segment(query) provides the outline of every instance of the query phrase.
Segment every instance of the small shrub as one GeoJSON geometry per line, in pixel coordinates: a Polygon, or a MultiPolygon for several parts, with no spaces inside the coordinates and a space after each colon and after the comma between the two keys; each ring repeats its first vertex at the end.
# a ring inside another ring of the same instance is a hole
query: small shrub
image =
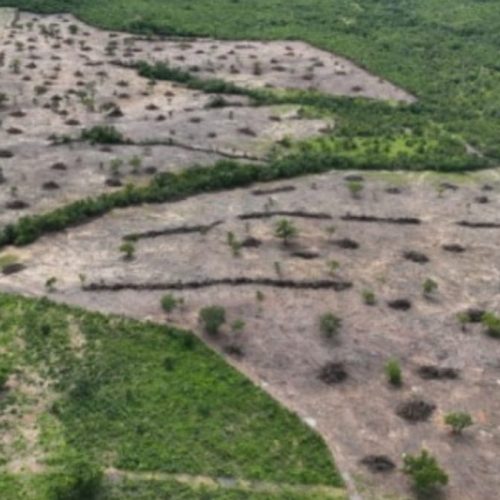
{"type": "Polygon", "coordinates": [[[483,314],[481,321],[483,325],[486,329],[486,333],[492,337],[499,339],[500,337],[500,317],[495,314],[490,312],[487,312],[483,314]]]}
{"type": "Polygon", "coordinates": [[[402,373],[399,361],[395,359],[390,359],[385,366],[385,372],[387,376],[389,383],[395,386],[402,386],[402,373]]]}
{"type": "Polygon", "coordinates": [[[202,324],[206,333],[215,336],[219,333],[220,327],[224,324],[226,320],[226,316],[225,309],[220,306],[210,306],[202,309],[199,314],[199,320],[202,324]]]}
{"type": "Polygon", "coordinates": [[[123,258],[126,260],[133,260],[135,256],[135,246],[132,242],[128,241],[125,241],[119,248],[120,252],[123,254],[123,258]]]}
{"type": "Polygon", "coordinates": [[[368,289],[364,289],[361,293],[364,304],[371,306],[376,305],[376,297],[374,292],[368,289]]]}
{"type": "Polygon", "coordinates": [[[431,279],[432,278],[428,278],[423,282],[422,286],[423,292],[424,297],[429,298],[436,292],[438,288],[438,283],[431,279]]]}
{"type": "Polygon", "coordinates": [[[240,241],[238,241],[233,232],[227,232],[227,243],[231,250],[234,257],[238,257],[240,254],[241,248],[242,246],[240,241]]]}
{"type": "Polygon", "coordinates": [[[339,332],[342,325],[342,320],[333,314],[331,313],[326,313],[320,317],[320,321],[319,323],[320,327],[320,331],[324,336],[328,338],[332,338],[336,336],[339,332]]]}
{"type": "Polygon", "coordinates": [[[404,456],[404,466],[403,471],[411,477],[415,489],[421,494],[428,494],[433,492],[437,487],[448,483],[448,476],[442,468],[438,464],[436,459],[425,450],[422,450],[419,456],[408,455],[404,456]]]}
{"type": "Polygon", "coordinates": [[[45,281],[45,286],[48,292],[54,292],[56,288],[55,287],[56,281],[57,283],[57,278],[53,277],[51,277],[45,281]]]}
{"type": "Polygon", "coordinates": [[[328,271],[331,276],[335,276],[335,275],[338,270],[340,266],[340,264],[339,262],[335,260],[332,260],[328,262],[327,261],[328,271]]]}
{"type": "Polygon", "coordinates": [[[469,413],[463,412],[452,412],[445,415],[444,420],[445,424],[450,426],[454,434],[461,434],[464,429],[474,424],[472,418],[469,413]]]}
{"type": "Polygon", "coordinates": [[[278,221],[275,227],[275,233],[274,231],[275,236],[283,240],[283,243],[285,246],[289,244],[291,240],[297,237],[298,231],[294,224],[290,221],[286,219],[281,219],[283,220],[278,221]]]}
{"type": "Polygon", "coordinates": [[[364,187],[363,183],[360,181],[353,181],[355,180],[347,182],[347,186],[348,188],[350,193],[353,198],[357,199],[360,197],[362,190],[363,192],[364,187]]]}
{"type": "Polygon", "coordinates": [[[174,310],[178,303],[177,299],[171,294],[166,294],[168,295],[163,296],[161,300],[161,304],[162,308],[166,313],[170,313],[174,310]]]}
{"type": "Polygon", "coordinates": [[[231,331],[235,334],[241,334],[243,331],[245,327],[245,323],[243,320],[239,319],[236,319],[231,325],[231,331]]]}

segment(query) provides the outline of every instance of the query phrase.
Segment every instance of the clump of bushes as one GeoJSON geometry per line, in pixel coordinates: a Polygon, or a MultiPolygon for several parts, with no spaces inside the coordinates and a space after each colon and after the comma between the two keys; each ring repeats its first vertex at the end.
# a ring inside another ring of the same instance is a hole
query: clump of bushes
{"type": "Polygon", "coordinates": [[[169,66],[168,64],[162,62],[158,62],[152,65],[142,61],[136,65],[139,75],[152,80],[162,80],[173,81],[184,84],[187,88],[203,91],[209,93],[243,95],[250,93],[234,84],[218,79],[201,79],[188,72],[176,67],[169,66]]]}
{"type": "Polygon", "coordinates": [[[103,125],[99,125],[93,127],[89,129],[84,129],[81,133],[81,140],[88,141],[92,144],[122,144],[127,142],[124,137],[122,133],[112,126],[103,125]]]}
{"type": "Polygon", "coordinates": [[[224,308],[220,306],[209,306],[202,309],[199,314],[199,320],[203,327],[206,333],[213,336],[217,336],[219,332],[221,327],[226,321],[226,313],[224,308]]]}

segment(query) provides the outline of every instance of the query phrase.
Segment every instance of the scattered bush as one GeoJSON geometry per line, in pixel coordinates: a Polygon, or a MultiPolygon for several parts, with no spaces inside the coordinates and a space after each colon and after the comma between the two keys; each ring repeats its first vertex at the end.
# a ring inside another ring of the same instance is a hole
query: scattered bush
{"type": "Polygon", "coordinates": [[[492,312],[485,312],[482,317],[481,321],[483,325],[486,329],[487,334],[494,338],[500,338],[500,317],[492,312]]]}
{"type": "Polygon", "coordinates": [[[399,361],[395,359],[390,359],[385,366],[385,372],[387,376],[389,383],[395,386],[402,386],[402,372],[399,361]]]}
{"type": "Polygon", "coordinates": [[[376,305],[376,298],[375,293],[371,290],[367,289],[363,289],[361,293],[364,304],[371,306],[376,305]]]}
{"type": "Polygon", "coordinates": [[[220,306],[210,306],[202,309],[199,314],[199,321],[203,326],[205,331],[210,335],[214,336],[218,335],[221,326],[225,323],[226,319],[226,314],[224,308],[220,306]]]}
{"type": "Polygon", "coordinates": [[[55,287],[56,281],[57,283],[57,278],[53,277],[51,277],[47,279],[45,283],[45,288],[46,288],[48,292],[54,292],[56,288],[55,287]]]}
{"type": "Polygon", "coordinates": [[[433,294],[437,291],[438,287],[438,283],[430,278],[428,278],[423,282],[422,286],[423,292],[424,297],[429,298],[431,298],[433,294]]]}
{"type": "Polygon", "coordinates": [[[454,434],[461,434],[464,429],[474,424],[471,415],[465,412],[452,412],[445,415],[444,420],[445,424],[449,425],[451,427],[454,434]]]}
{"type": "Polygon", "coordinates": [[[163,296],[161,300],[161,305],[163,309],[166,313],[170,313],[174,310],[178,303],[177,299],[171,294],[166,294],[168,295],[163,296]]]}
{"type": "Polygon", "coordinates": [[[352,180],[354,181],[348,181],[347,186],[351,195],[354,199],[359,199],[360,196],[362,191],[363,191],[364,187],[363,183],[360,181],[352,180]]]}
{"type": "Polygon", "coordinates": [[[241,319],[236,319],[231,325],[231,331],[236,335],[241,334],[245,328],[245,322],[241,319]]]}
{"type": "Polygon", "coordinates": [[[278,221],[275,227],[275,233],[274,231],[275,236],[283,240],[283,243],[285,246],[290,244],[291,240],[297,237],[298,231],[296,227],[292,222],[287,219],[283,219],[278,221]]]}
{"type": "Polygon", "coordinates": [[[228,233],[227,231],[227,243],[231,250],[234,257],[238,257],[240,254],[241,249],[242,245],[240,241],[238,241],[234,234],[234,233],[229,231],[228,233]]]}
{"type": "Polygon", "coordinates": [[[319,322],[320,330],[321,334],[328,338],[332,338],[338,335],[339,332],[342,325],[342,320],[335,315],[331,313],[326,313],[321,316],[319,322]]]}
{"type": "Polygon", "coordinates": [[[119,248],[120,251],[123,255],[124,260],[133,260],[135,256],[135,253],[136,249],[134,243],[130,241],[127,241],[123,243],[122,244],[119,248]]]}
{"type": "Polygon", "coordinates": [[[436,459],[425,450],[422,450],[420,454],[416,456],[408,455],[404,456],[404,466],[403,471],[411,477],[414,487],[419,494],[429,494],[435,491],[436,487],[448,484],[448,476],[438,464],[436,459]]]}

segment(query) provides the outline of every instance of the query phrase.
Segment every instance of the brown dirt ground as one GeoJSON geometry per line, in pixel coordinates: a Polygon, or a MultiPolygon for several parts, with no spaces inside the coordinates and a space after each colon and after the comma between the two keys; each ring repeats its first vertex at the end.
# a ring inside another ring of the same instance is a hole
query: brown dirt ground
{"type": "Polygon", "coordinates": [[[293,191],[257,196],[251,189],[199,196],[183,202],[116,211],[92,223],[44,238],[26,249],[8,249],[28,266],[24,272],[0,279],[1,289],[39,295],[45,294],[44,283],[51,276],[58,278],[52,298],[98,310],[175,323],[193,329],[237,367],[321,432],[345,474],[354,479],[365,498],[381,498],[383,494],[407,495],[407,482],[398,471],[374,476],[358,463],[367,454],[385,454],[401,466],[401,454],[428,448],[450,474],[447,499],[494,499],[500,488],[497,460],[500,449],[500,402],[497,397],[500,380],[500,343],[484,334],[478,324],[462,331],[455,314],[471,306],[500,311],[498,251],[500,230],[464,228],[455,223],[460,220],[498,222],[499,184],[495,172],[465,176],[454,191],[437,189],[441,178],[429,176],[367,174],[360,199],[351,197],[343,173],[333,173],[260,187],[266,189],[293,185],[293,191]],[[296,290],[254,286],[236,287],[223,286],[172,292],[186,303],[167,318],[159,306],[162,291],[82,292],[79,275],[85,275],[85,283],[127,283],[177,282],[241,276],[278,278],[275,262],[279,262],[283,279],[308,280],[329,278],[328,261],[339,261],[337,277],[354,283],[347,291],[296,290]],[[322,212],[332,215],[332,220],[292,218],[300,232],[296,243],[288,250],[272,235],[277,217],[242,222],[238,215],[271,210],[322,212]],[[125,263],[117,250],[125,234],[210,223],[218,220],[224,221],[206,234],[193,233],[139,240],[135,260],[125,263]],[[197,320],[199,309],[210,304],[223,304],[228,314],[228,324],[241,317],[246,324],[243,334],[234,334],[227,326],[218,339],[209,339],[201,332],[197,320]],[[396,406],[415,395],[438,406],[430,421],[411,425],[396,415],[396,406]],[[453,438],[443,424],[443,413],[458,410],[470,411],[476,423],[462,438],[453,438]],[[348,373],[348,381],[329,387],[317,379],[318,369],[328,361],[343,361],[348,373]],[[421,225],[370,223],[341,220],[346,213],[393,217],[420,217],[421,225]],[[318,317],[328,311],[343,319],[339,339],[329,342],[319,335],[318,317]],[[455,368],[460,374],[457,380],[422,380],[415,371],[424,364],[455,368]],[[398,390],[387,385],[383,367],[391,356],[401,360],[405,384],[398,390]],[[250,235],[261,240],[261,247],[242,249],[240,257],[233,257],[226,240],[230,230],[240,241],[250,235]],[[434,299],[423,298],[422,283],[429,276],[440,285],[434,299]],[[387,300],[409,298],[413,307],[404,313],[387,307],[387,300]],[[408,249],[422,252],[431,260],[426,264],[413,263],[402,256],[408,249]],[[473,202],[485,181],[493,185],[487,205],[473,202]],[[373,307],[363,304],[361,291],[368,288],[375,292],[378,302],[373,307]],[[343,249],[329,241],[348,238],[360,244],[357,250],[343,249]],[[297,249],[316,251],[319,257],[307,261],[291,255],[297,249]],[[443,251],[442,244],[461,244],[466,252],[459,254],[443,251]],[[243,357],[227,355],[224,350],[235,343],[245,352],[243,357]],[[385,188],[397,185],[402,193],[389,195],[385,188]],[[257,290],[265,295],[260,303],[256,298],[257,290]],[[330,226],[336,227],[333,237],[328,234],[330,226]]]}
{"type": "MultiPolygon", "coordinates": [[[[209,165],[220,159],[231,157],[263,161],[283,138],[301,139],[320,134],[334,126],[331,120],[300,118],[298,106],[251,106],[247,98],[226,96],[227,107],[219,108],[206,108],[215,97],[168,82],[158,82],[153,87],[133,70],[112,64],[112,57],[104,55],[104,48],[110,34],[87,27],[68,17],[50,17],[39,20],[30,14],[21,14],[14,28],[0,29],[0,87],[9,100],[0,109],[0,150],[10,152],[10,158],[0,154],[0,166],[4,179],[0,191],[0,223],[10,222],[23,215],[48,210],[83,197],[115,189],[105,183],[111,178],[118,179],[122,184],[146,182],[153,172],[174,171],[194,165],[209,165]],[[112,125],[126,137],[139,145],[94,147],[82,142],[54,145],[51,136],[78,138],[83,129],[102,124],[112,125]],[[119,108],[124,116],[109,116],[108,104],[119,108]],[[79,26],[79,34],[69,37],[67,23],[79,26]],[[129,162],[136,156],[141,163],[134,169],[129,162]],[[6,208],[14,202],[20,201],[28,206],[6,208]],[[54,166],[62,163],[67,167],[63,171],[54,166]],[[93,47],[91,51],[84,50],[90,43],[93,47]],[[112,166],[115,161],[121,162],[118,168],[112,166]]],[[[125,43],[125,35],[117,34],[116,42],[125,43]]]]}

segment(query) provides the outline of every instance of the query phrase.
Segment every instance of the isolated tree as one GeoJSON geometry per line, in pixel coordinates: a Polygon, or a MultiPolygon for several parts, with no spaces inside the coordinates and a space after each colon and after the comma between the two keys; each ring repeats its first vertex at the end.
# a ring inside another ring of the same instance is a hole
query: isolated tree
{"type": "Polygon", "coordinates": [[[283,219],[278,221],[275,227],[275,233],[274,231],[275,236],[283,240],[283,244],[286,246],[290,244],[291,240],[298,236],[298,230],[292,222],[287,219],[283,219]]]}
{"type": "Polygon", "coordinates": [[[450,426],[454,434],[461,434],[464,429],[472,425],[473,425],[473,420],[470,414],[463,412],[452,412],[445,415],[444,420],[445,424],[450,426]]]}
{"type": "Polygon", "coordinates": [[[440,467],[435,458],[424,449],[419,455],[408,455],[404,456],[404,463],[403,472],[409,475],[412,479],[414,488],[419,494],[428,495],[434,492],[439,486],[448,484],[448,476],[444,470],[440,467]]]}
{"type": "Polygon", "coordinates": [[[224,324],[226,320],[226,316],[225,309],[220,306],[209,306],[202,309],[199,314],[199,321],[203,326],[205,331],[210,335],[215,336],[219,333],[220,327],[224,324]]]}

